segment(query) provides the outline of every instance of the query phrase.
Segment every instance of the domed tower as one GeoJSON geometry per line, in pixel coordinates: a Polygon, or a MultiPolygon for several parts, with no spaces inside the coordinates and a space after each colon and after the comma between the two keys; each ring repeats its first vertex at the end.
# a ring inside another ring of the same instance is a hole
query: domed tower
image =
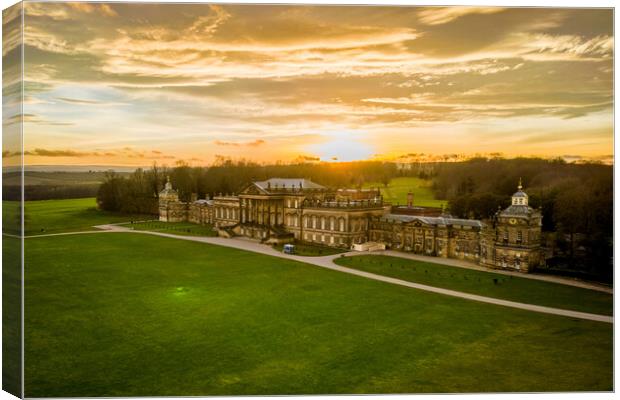
{"type": "Polygon", "coordinates": [[[159,194],[159,220],[167,222],[176,222],[184,220],[183,209],[185,208],[183,203],[179,202],[179,197],[177,191],[173,189],[169,176],[168,177],[164,189],[159,194]]]}
{"type": "Polygon", "coordinates": [[[517,192],[512,195],[511,205],[496,214],[495,237],[495,254],[492,262],[494,267],[498,268],[529,272],[541,263],[541,240],[542,218],[541,212],[530,207],[528,195],[523,190],[522,183],[520,178],[517,192]]]}
{"type": "Polygon", "coordinates": [[[159,198],[160,202],[163,201],[178,201],[178,194],[176,190],[174,190],[170,181],[170,177],[168,175],[167,180],[167,181],[164,188],[159,194],[159,198]]]}

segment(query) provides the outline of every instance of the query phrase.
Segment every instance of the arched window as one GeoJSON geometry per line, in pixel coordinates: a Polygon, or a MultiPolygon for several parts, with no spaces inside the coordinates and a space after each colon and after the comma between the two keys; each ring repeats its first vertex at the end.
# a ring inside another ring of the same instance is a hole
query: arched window
{"type": "Polygon", "coordinates": [[[345,230],[345,222],[344,218],[341,218],[339,219],[340,231],[344,232],[345,230]]]}
{"type": "Polygon", "coordinates": [[[322,230],[326,229],[325,228],[325,219],[322,215],[322,217],[320,217],[320,225],[322,230]]]}

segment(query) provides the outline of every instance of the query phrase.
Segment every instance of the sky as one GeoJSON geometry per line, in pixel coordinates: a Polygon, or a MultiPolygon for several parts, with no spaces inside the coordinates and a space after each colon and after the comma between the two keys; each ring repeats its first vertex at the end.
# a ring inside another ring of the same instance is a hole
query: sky
{"type": "Polygon", "coordinates": [[[390,160],[498,153],[508,157],[531,156],[608,160],[613,153],[613,34],[611,9],[444,7],[211,5],[201,4],[25,3],[25,54],[24,152],[26,164],[149,166],[153,163],[206,165],[223,158],[244,159],[260,162],[311,160],[342,161],[369,159],[390,160]]]}

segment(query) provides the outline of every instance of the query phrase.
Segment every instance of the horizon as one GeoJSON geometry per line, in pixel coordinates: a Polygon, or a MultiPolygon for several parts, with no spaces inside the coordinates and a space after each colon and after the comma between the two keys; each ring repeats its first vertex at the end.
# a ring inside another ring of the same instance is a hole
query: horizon
{"type": "MultiPolygon", "coordinates": [[[[542,157],[528,156],[505,157],[499,156],[492,157],[479,155],[466,158],[461,158],[449,160],[417,161],[379,160],[328,161],[292,161],[287,163],[275,162],[257,162],[245,159],[234,160],[230,159],[233,163],[242,162],[262,167],[268,167],[280,165],[318,164],[338,164],[372,162],[381,162],[408,165],[419,164],[462,163],[475,159],[486,159],[487,161],[498,160],[533,159],[539,159],[551,162],[559,159],[568,164],[579,165],[590,164],[603,165],[612,167],[614,163],[613,157],[595,160],[577,159],[572,159],[571,156],[563,157],[552,157],[546,158],[542,157]]],[[[24,172],[103,172],[111,170],[117,172],[132,172],[138,169],[147,169],[152,168],[154,164],[146,165],[121,165],[99,164],[67,165],[49,164],[35,164],[31,165],[24,165],[24,172]]],[[[221,165],[216,163],[194,165],[182,163],[173,165],[163,164],[157,164],[157,167],[170,168],[175,168],[179,166],[188,166],[194,168],[206,168],[217,167],[221,165]]],[[[14,171],[20,171],[17,167],[14,171]]]]}
{"type": "MultiPolygon", "coordinates": [[[[106,166],[137,167],[153,164],[211,165],[219,159],[248,159],[258,162],[332,162],[374,160],[440,159],[445,155],[470,156],[501,153],[506,158],[536,157],[613,163],[613,30],[611,9],[473,7],[244,5],[125,3],[25,3],[25,32],[24,165],[106,166]]],[[[18,152],[5,152],[2,157],[17,159],[18,152]]]]}

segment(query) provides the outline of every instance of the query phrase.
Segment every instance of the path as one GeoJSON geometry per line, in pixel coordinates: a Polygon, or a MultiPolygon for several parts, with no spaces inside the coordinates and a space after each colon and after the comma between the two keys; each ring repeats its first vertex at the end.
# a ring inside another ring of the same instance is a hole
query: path
{"type": "MultiPolygon", "coordinates": [[[[613,323],[613,316],[608,316],[522,303],[483,296],[430,286],[340,266],[332,261],[341,254],[316,257],[310,257],[285,254],[270,247],[248,239],[234,239],[214,237],[183,236],[159,232],[133,230],[119,225],[102,225],[97,227],[100,231],[71,232],[65,233],[39,235],[26,237],[26,239],[42,237],[99,233],[136,233],[211,244],[238,249],[301,262],[340,272],[397,285],[454,297],[497,305],[537,312],[608,323],[613,323]]],[[[343,253],[347,256],[365,254],[356,252],[343,253]]],[[[402,253],[394,253],[401,257],[402,253]]],[[[391,251],[384,254],[392,255],[391,251]]]]}

